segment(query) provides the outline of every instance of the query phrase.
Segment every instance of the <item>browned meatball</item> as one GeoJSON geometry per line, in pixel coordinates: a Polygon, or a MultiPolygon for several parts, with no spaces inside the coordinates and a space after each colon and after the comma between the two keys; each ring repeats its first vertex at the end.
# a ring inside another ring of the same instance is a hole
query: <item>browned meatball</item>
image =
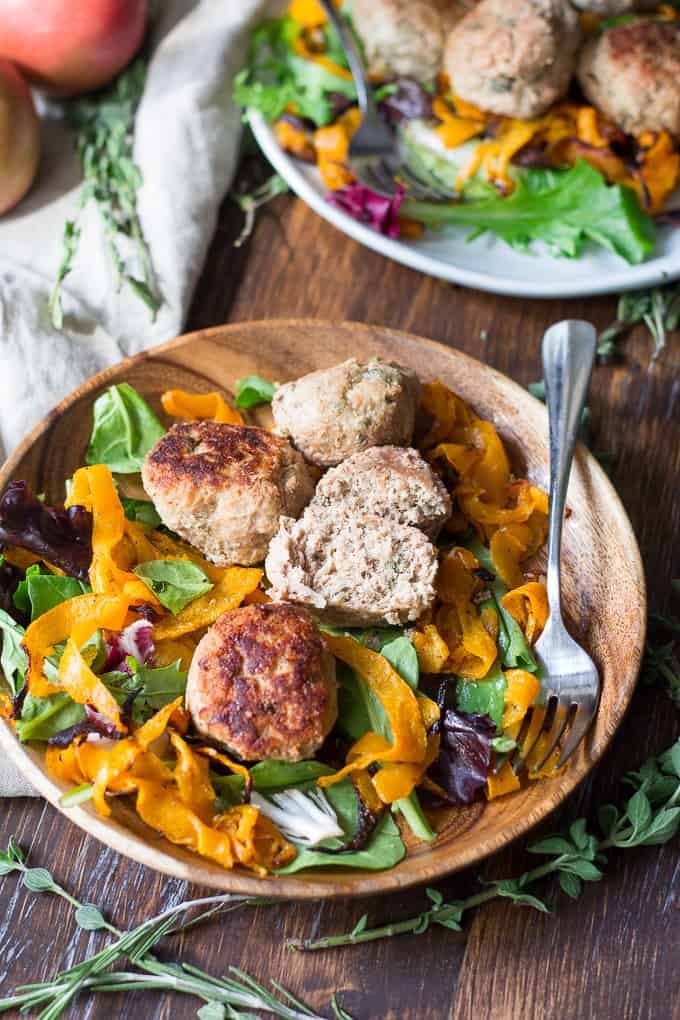
{"type": "Polygon", "coordinates": [[[313,484],[303,459],[287,441],[260,428],[230,425],[207,421],[193,421],[174,425],[147,456],[142,471],[144,486],[165,524],[199,549],[208,559],[219,565],[256,563],[264,558],[270,540],[277,529],[280,516],[297,516],[312,496],[313,484]]]}
{"type": "Polygon", "coordinates": [[[444,57],[444,69],[450,78],[454,93],[485,110],[501,115],[525,119],[541,115],[566,92],[574,70],[580,34],[577,14],[566,0],[484,0],[457,24],[448,37],[444,57]]]}
{"type": "Polygon", "coordinates": [[[362,363],[353,358],[328,370],[317,371],[278,387],[273,397],[272,408],[277,431],[288,437],[307,459],[320,466],[334,466],[356,452],[373,446],[392,445],[409,445],[412,439],[416,406],[420,389],[418,379],[411,371],[377,359],[362,363]]]}
{"type": "Polygon", "coordinates": [[[420,528],[431,538],[435,538],[451,512],[451,500],[443,484],[429,465],[415,449],[389,446],[371,448],[352,456],[327,472],[318,483],[315,495],[310,505],[310,512],[319,509],[338,510],[341,514],[352,515],[371,514],[386,520],[420,528]]]}
{"type": "Polygon", "coordinates": [[[448,32],[474,4],[474,0],[352,0],[352,22],[362,41],[370,73],[382,77],[398,75],[423,80],[432,79],[441,69],[444,44],[448,32]]]}
{"type": "Polygon", "coordinates": [[[272,541],[265,564],[266,573],[272,584],[269,594],[277,601],[286,601],[305,606],[326,623],[344,626],[369,626],[382,623],[401,624],[417,619],[434,602],[437,556],[434,547],[421,530],[373,516],[358,517],[331,508],[326,510],[308,510],[299,521],[283,518],[279,531],[272,541]]]}
{"type": "Polygon", "coordinates": [[[304,609],[284,604],[256,604],[237,609],[223,615],[208,631],[197,646],[188,675],[186,702],[196,729],[202,736],[223,746],[231,753],[246,761],[273,759],[298,762],[314,755],[335,723],[337,716],[337,698],[334,660],[309,613],[304,609]]]}
{"type": "Polygon", "coordinates": [[[630,23],[613,26],[590,40],[581,53],[578,70],[578,78],[584,93],[595,106],[630,134],[665,130],[680,139],[680,25],[639,19],[630,23]]]}

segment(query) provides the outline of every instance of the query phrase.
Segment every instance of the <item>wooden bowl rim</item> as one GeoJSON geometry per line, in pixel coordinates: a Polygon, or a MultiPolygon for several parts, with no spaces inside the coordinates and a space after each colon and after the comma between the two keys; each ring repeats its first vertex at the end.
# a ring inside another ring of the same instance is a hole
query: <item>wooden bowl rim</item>
{"type": "MultiPolygon", "coordinates": [[[[630,579],[640,593],[636,633],[630,635],[634,650],[630,668],[620,683],[623,692],[615,725],[605,736],[597,752],[581,763],[574,762],[563,778],[558,792],[546,785],[544,800],[527,814],[521,830],[509,833],[500,828],[495,835],[486,837],[484,844],[458,853],[451,865],[439,863],[428,866],[428,855],[405,859],[390,870],[372,872],[348,869],[346,877],[324,882],[315,878],[313,870],[290,876],[276,876],[260,879],[237,869],[220,873],[224,880],[217,882],[215,872],[208,870],[198,855],[195,862],[175,857],[155,847],[113,818],[105,819],[80,806],[64,809],[59,802],[65,788],[50,779],[25,751],[7,722],[0,718],[0,744],[26,778],[65,817],[118,852],[154,870],[196,884],[240,895],[263,896],[279,899],[332,899],[382,894],[438,880],[485,859],[527,833],[557,808],[603,757],[623,719],[635,689],[646,629],[646,588],[641,555],[630,520],[611,481],[591,453],[580,444],[577,449],[604,495],[608,512],[627,539],[630,552],[630,579]]],[[[245,329],[278,331],[298,328],[349,329],[366,333],[368,339],[376,328],[384,338],[392,337],[432,348],[445,355],[466,361],[476,371],[502,379],[504,387],[521,399],[539,405],[547,423],[547,414],[542,404],[518,383],[496,369],[451,346],[401,330],[366,323],[298,318],[253,320],[192,331],[127,358],[94,375],[65,397],[32,429],[0,468],[0,492],[11,478],[18,464],[40,437],[77,402],[107,383],[110,378],[126,369],[196,340],[238,334],[245,329]]]]}

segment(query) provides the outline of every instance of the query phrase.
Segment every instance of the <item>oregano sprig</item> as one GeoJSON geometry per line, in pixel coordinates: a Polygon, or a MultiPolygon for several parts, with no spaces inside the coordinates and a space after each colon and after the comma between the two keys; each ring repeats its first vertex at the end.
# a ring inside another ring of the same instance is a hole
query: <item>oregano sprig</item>
{"type": "Polygon", "coordinates": [[[79,219],[80,211],[92,200],[97,206],[104,229],[106,248],[113,267],[118,289],[125,282],[148,307],[154,320],[161,302],[156,290],[150,253],[144,237],[137,210],[137,193],[142,181],[142,174],[132,158],[135,115],[143,92],[146,73],[146,63],[143,57],[138,57],[105,89],[93,95],[66,102],[64,115],[76,134],[76,147],[83,173],[83,180],[79,200],[79,213],[74,220],[67,221],[64,228],[62,256],[49,304],[50,319],[57,330],[63,328],[62,285],[73,267],[81,236],[79,219]],[[121,235],[133,240],[141,269],[141,278],[130,272],[119,248],[118,239],[121,235]]]}
{"type": "Polygon", "coordinates": [[[638,772],[629,773],[624,780],[635,792],[620,806],[605,804],[598,811],[597,828],[589,829],[586,818],[580,818],[570,824],[567,831],[550,835],[530,845],[527,850],[533,854],[548,856],[549,860],[514,879],[479,880],[483,889],[464,899],[445,902],[441,893],[433,888],[426,891],[432,906],[417,915],[375,928],[368,927],[368,916],[364,914],[351,932],[318,939],[306,939],[289,942],[289,948],[306,951],[315,951],[363,943],[403,934],[423,934],[433,924],[459,931],[465,913],[496,898],[508,898],[519,904],[550,913],[549,903],[534,892],[534,885],[552,874],[557,876],[561,890],[573,899],[582,893],[583,882],[600,881],[611,850],[663,844],[673,838],[680,827],[680,738],[673,746],[656,758],[649,759],[638,772]]]}

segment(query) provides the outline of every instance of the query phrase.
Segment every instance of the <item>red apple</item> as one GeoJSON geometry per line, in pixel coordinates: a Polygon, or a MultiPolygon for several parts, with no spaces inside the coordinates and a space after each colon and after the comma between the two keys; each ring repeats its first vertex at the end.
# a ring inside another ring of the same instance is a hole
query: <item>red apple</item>
{"type": "Polygon", "coordinates": [[[14,207],[28,191],[36,175],[40,153],[40,136],[38,120],[29,88],[15,67],[8,61],[0,59],[0,215],[14,207]]]}
{"type": "Polygon", "coordinates": [[[0,56],[13,61],[30,80],[57,96],[76,95],[96,89],[110,82],[131,59],[141,44],[146,26],[148,0],[0,0],[0,56]]]}

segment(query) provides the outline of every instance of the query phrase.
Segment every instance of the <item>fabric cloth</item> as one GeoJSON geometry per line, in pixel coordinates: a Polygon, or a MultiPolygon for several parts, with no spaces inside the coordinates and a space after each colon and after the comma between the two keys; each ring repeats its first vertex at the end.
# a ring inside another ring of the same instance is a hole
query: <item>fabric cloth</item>
{"type": "MultiPolygon", "coordinates": [[[[219,206],[232,178],[238,153],[240,116],[230,100],[232,77],[244,61],[249,30],[268,4],[263,0],[161,0],[152,16],[151,54],[146,82],[135,125],[134,156],[144,178],[138,197],[138,210],[163,303],[153,324],[148,309],[125,285],[118,292],[104,247],[97,211],[91,204],[81,215],[82,235],[75,265],[64,286],[64,331],[54,331],[46,306],[61,256],[63,224],[77,212],[80,174],[71,135],[64,123],[48,110],[43,126],[43,151],[38,178],[26,199],[0,221],[0,460],[5,458],[31,427],[61,399],[90,376],[123,358],[179,334],[216,224],[219,206]]],[[[33,792],[4,756],[0,757],[0,796],[25,795],[33,792]]],[[[123,254],[133,254],[121,244],[123,254]]]]}

